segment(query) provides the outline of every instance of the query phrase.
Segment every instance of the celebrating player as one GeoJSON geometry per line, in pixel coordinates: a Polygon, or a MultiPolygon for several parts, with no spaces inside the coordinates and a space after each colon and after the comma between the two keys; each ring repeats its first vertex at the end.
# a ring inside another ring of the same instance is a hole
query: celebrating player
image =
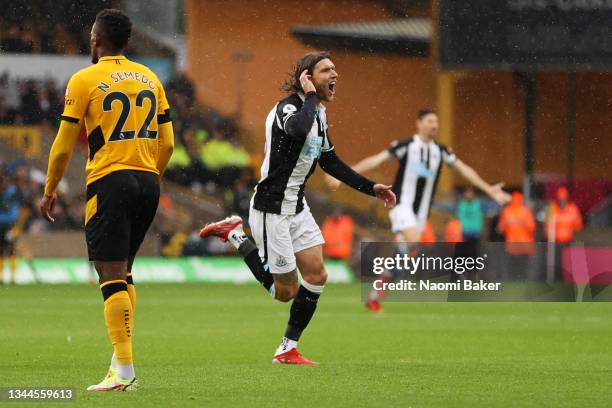
{"type": "MultiPolygon", "coordinates": [[[[457,158],[450,149],[434,140],[439,128],[437,115],[432,109],[423,109],[418,112],[416,120],[417,133],[408,139],[394,141],[389,148],[362,160],[352,167],[356,172],[363,173],[371,170],[394,158],[400,161],[393,186],[393,190],[397,197],[397,205],[389,211],[392,232],[396,240],[411,243],[418,243],[427,221],[443,162],[451,166],[471,183],[501,205],[509,202],[510,196],[502,190],[503,183],[491,185],[482,179],[475,170],[457,158]]],[[[372,290],[366,307],[375,312],[381,312],[380,292],[372,290]]],[[[326,182],[333,189],[337,188],[341,182],[327,175],[326,182]]],[[[384,277],[390,279],[389,275],[384,277]]]]}
{"type": "Polygon", "coordinates": [[[100,384],[89,386],[88,391],[135,390],[137,385],[132,359],[132,339],[136,297],[131,271],[135,256],[155,215],[159,200],[159,179],[172,153],[174,143],[168,103],[162,85],[154,73],[146,67],[128,60],[123,54],[131,34],[132,24],[128,16],[116,9],[107,9],[98,13],[91,31],[91,49],[93,65],[74,74],[68,83],[60,128],[50,153],[45,191],[41,206],[42,215],[50,222],[54,221],[52,214],[56,198],[56,189],[68,164],[84,121],[88,137],[89,155],[86,167],[87,200],[86,207],[85,231],[89,257],[98,273],[104,304],[104,318],[114,350],[108,374],[100,384]]]}
{"type": "Polygon", "coordinates": [[[390,186],[374,183],[358,174],[338,158],[328,134],[327,116],[323,101],[329,102],[334,99],[338,74],[329,54],[322,52],[312,52],[301,58],[296,65],[293,74],[283,87],[290,95],[278,102],[267,116],[266,129],[265,158],[261,168],[261,178],[257,185],[251,203],[249,219],[255,245],[243,233],[241,217],[236,216],[208,225],[199,233],[201,237],[215,236],[229,242],[238,249],[255,277],[275,299],[284,302],[292,301],[288,326],[273,359],[273,363],[310,365],[318,364],[303,357],[297,350],[298,340],[312,318],[327,278],[323,262],[322,247],[324,240],[304,198],[305,184],[318,163],[324,171],[363,193],[378,197],[389,207],[395,206],[395,197],[390,186]],[[298,268],[303,279],[298,286],[298,268]]]}

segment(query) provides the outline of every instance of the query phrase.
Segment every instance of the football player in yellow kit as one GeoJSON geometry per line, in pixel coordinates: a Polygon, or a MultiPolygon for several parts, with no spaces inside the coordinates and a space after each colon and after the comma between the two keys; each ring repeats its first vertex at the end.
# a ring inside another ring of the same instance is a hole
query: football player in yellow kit
{"type": "Polygon", "coordinates": [[[134,258],[156,213],[159,200],[159,180],[172,153],[174,139],[168,104],[162,84],[150,69],[127,59],[123,54],[131,34],[132,22],[122,11],[107,9],[98,13],[91,31],[91,49],[93,65],[74,74],[68,83],[60,128],[50,153],[45,191],[41,204],[42,215],[51,222],[57,187],[64,173],[84,122],[88,137],[89,155],[86,167],[87,201],[86,206],[85,229],[89,257],[97,271],[104,302],[104,318],[114,350],[108,374],[100,384],[89,386],[88,391],[133,390],[137,385],[132,358],[132,340],[136,293],[131,273],[134,258]]]}

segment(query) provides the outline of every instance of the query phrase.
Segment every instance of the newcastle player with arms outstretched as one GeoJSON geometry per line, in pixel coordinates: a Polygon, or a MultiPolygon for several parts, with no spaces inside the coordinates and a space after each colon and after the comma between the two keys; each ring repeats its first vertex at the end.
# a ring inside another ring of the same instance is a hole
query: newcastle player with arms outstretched
{"type": "MultiPolygon", "coordinates": [[[[389,148],[364,159],[352,167],[356,171],[362,173],[375,169],[386,162],[396,158],[400,162],[392,189],[397,196],[397,205],[389,213],[394,240],[410,244],[418,243],[428,218],[443,162],[452,167],[473,185],[478,188],[499,204],[503,205],[509,202],[509,195],[502,190],[503,183],[491,185],[481,178],[475,170],[457,158],[450,148],[436,142],[439,126],[437,113],[430,109],[422,109],[417,113],[416,122],[417,133],[406,139],[394,141],[389,148]]],[[[381,312],[380,299],[383,292],[372,290],[366,306],[375,313],[381,312]]],[[[326,181],[332,189],[339,187],[339,181],[327,176],[326,181]]],[[[391,270],[381,278],[391,280],[391,270]]],[[[406,245],[402,245],[402,251],[406,250],[406,245]]]]}
{"type": "Polygon", "coordinates": [[[333,101],[338,76],[330,56],[322,51],[305,54],[297,63],[293,74],[283,88],[291,94],[276,104],[267,117],[265,155],[261,170],[261,178],[257,185],[251,204],[249,221],[256,246],[247,238],[242,229],[242,219],[236,215],[208,225],[199,233],[201,237],[215,236],[229,242],[238,249],[255,277],[275,299],[284,302],[292,301],[288,326],[273,359],[273,363],[312,365],[316,363],[301,356],[297,349],[298,340],[312,318],[327,278],[322,255],[323,238],[304,198],[305,184],[318,163],[324,171],[361,192],[380,198],[388,208],[395,206],[395,196],[390,186],[376,184],[360,175],[339,159],[329,138],[326,111],[321,102],[333,101]],[[298,285],[297,269],[303,278],[298,285]]]}

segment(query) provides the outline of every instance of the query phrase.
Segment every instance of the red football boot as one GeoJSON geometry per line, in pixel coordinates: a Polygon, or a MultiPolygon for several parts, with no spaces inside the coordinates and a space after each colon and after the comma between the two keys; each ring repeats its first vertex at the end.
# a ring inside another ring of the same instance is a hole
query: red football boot
{"type": "Polygon", "coordinates": [[[376,314],[379,314],[383,312],[383,310],[380,301],[372,299],[371,299],[366,302],[366,308],[370,310],[372,312],[376,314]]]}
{"type": "Polygon", "coordinates": [[[220,221],[208,224],[198,233],[201,238],[210,237],[219,237],[222,241],[227,242],[229,233],[233,230],[239,227],[244,223],[241,217],[237,215],[233,215],[220,221]]]}
{"type": "Polygon", "coordinates": [[[319,363],[307,359],[303,357],[297,349],[298,348],[294,348],[290,350],[281,354],[274,356],[272,363],[275,364],[284,364],[307,365],[319,365],[319,363]]]}

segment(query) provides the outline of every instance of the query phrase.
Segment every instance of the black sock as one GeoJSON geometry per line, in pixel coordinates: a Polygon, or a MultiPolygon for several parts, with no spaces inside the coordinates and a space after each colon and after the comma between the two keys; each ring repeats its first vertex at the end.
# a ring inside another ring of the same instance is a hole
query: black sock
{"type": "Polygon", "coordinates": [[[290,311],[290,316],[287,328],[284,336],[294,341],[298,341],[304,329],[306,328],[315,312],[320,294],[312,292],[300,285],[298,292],[293,301],[290,311]]]}
{"type": "Polygon", "coordinates": [[[246,239],[240,246],[238,249],[244,260],[254,276],[264,287],[268,292],[274,283],[272,274],[269,272],[267,264],[264,264],[259,256],[258,249],[250,239],[246,239]]]}

